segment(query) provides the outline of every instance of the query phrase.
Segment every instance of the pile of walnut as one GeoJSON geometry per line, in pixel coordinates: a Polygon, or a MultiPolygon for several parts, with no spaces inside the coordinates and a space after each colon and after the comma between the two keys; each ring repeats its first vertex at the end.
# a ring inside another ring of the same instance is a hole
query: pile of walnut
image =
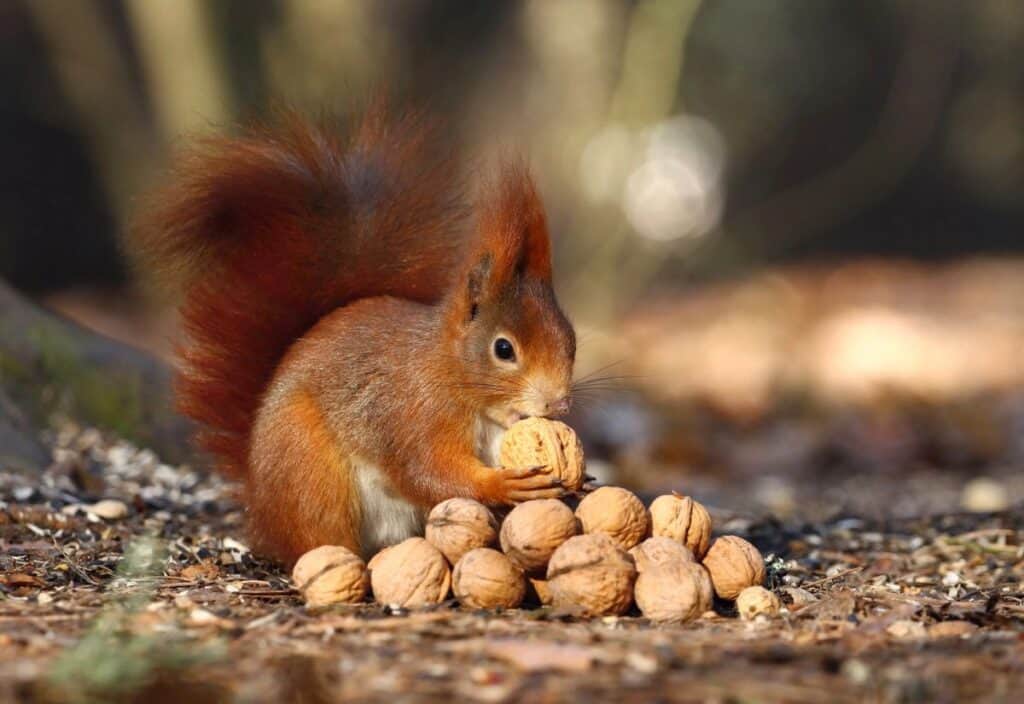
{"type": "MultiPolygon", "coordinates": [[[[381,551],[367,563],[342,546],[323,546],[305,554],[295,565],[292,578],[309,606],[363,602],[371,589],[375,601],[390,606],[412,608],[442,603],[452,591],[462,605],[476,609],[515,608],[528,601],[593,616],[624,614],[634,602],[645,617],[657,622],[684,622],[711,611],[713,596],[736,601],[741,616],[774,615],[780,608],[778,597],[761,586],[765,575],[763,558],[755,547],[740,537],[725,535],[711,541],[712,522],[706,509],[691,498],[675,494],[657,497],[648,510],[634,494],[622,488],[609,486],[587,493],[574,511],[560,499],[536,500],[517,505],[500,523],[489,509],[474,500],[453,498],[436,505],[429,514],[424,537],[415,537],[381,551]]],[[[514,425],[503,439],[500,456],[502,467],[549,465],[571,491],[579,491],[585,478],[582,450],[574,431],[559,421],[528,419],[514,425]]]]}

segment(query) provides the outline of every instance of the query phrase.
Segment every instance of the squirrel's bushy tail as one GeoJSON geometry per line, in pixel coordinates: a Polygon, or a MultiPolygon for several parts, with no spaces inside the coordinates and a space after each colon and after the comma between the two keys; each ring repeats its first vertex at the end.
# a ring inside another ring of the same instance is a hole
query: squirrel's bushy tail
{"type": "Polygon", "coordinates": [[[245,471],[251,429],[261,398],[287,348],[330,311],[358,298],[388,294],[428,303],[438,300],[459,268],[467,231],[463,199],[455,165],[432,128],[418,115],[391,116],[378,106],[347,134],[285,113],[271,126],[252,128],[237,136],[201,139],[178,159],[170,182],[147,202],[131,238],[142,260],[183,287],[181,314],[185,337],[180,347],[176,392],[180,411],[199,422],[198,444],[216,457],[222,471],[240,477],[245,471]]]}

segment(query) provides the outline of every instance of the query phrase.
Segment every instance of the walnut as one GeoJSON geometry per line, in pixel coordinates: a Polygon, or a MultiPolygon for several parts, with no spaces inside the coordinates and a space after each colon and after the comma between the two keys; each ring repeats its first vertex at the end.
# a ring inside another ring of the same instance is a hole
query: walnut
{"type": "Polygon", "coordinates": [[[447,598],[451,582],[450,570],[442,553],[423,538],[413,537],[381,551],[371,559],[368,566],[373,594],[376,601],[382,604],[412,608],[440,603],[447,598]]]}
{"type": "Polygon", "coordinates": [[[317,606],[339,603],[352,604],[362,602],[366,598],[369,582],[365,564],[359,556],[344,547],[325,545],[309,551],[300,557],[292,570],[292,580],[308,605],[317,606]]]}
{"type": "Polygon", "coordinates": [[[548,565],[547,578],[553,605],[557,607],[578,609],[589,615],[621,615],[629,609],[632,599],[634,582],[637,574],[632,559],[607,534],[597,533],[570,538],[556,550],[548,565]]]}
{"type": "Polygon", "coordinates": [[[723,599],[735,599],[744,588],[759,585],[764,581],[765,571],[763,558],[755,546],[737,536],[721,536],[712,543],[703,560],[703,564],[709,571],[716,594],[723,599]]]}
{"type": "Polygon", "coordinates": [[[482,609],[515,608],[521,604],[526,592],[526,584],[523,572],[510,561],[507,556],[496,550],[488,548],[475,548],[464,555],[455,566],[452,577],[453,590],[456,597],[465,606],[482,609]]]}
{"type": "Polygon", "coordinates": [[[647,539],[638,545],[629,550],[629,554],[633,557],[638,572],[642,572],[650,565],[660,565],[670,562],[695,562],[694,554],[689,548],[673,539],[662,536],[655,536],[647,539]]]}
{"type": "Polygon", "coordinates": [[[671,494],[657,497],[651,504],[650,511],[652,526],[651,535],[669,537],[687,546],[699,560],[707,551],[712,528],[712,524],[709,514],[703,505],[689,497],[671,494]]]}
{"type": "Polygon", "coordinates": [[[452,498],[438,504],[431,510],[426,523],[425,536],[428,541],[440,550],[451,565],[455,565],[467,552],[476,548],[493,546],[497,542],[498,523],[491,511],[483,505],[473,500],[465,498],[452,498]]]}
{"type": "Polygon", "coordinates": [[[529,586],[528,595],[531,601],[535,602],[543,606],[547,606],[551,604],[552,600],[549,583],[546,579],[530,577],[528,581],[529,586]]]}
{"type": "Polygon", "coordinates": [[[600,488],[586,496],[578,505],[576,513],[584,533],[607,533],[621,549],[628,550],[642,541],[647,535],[650,523],[648,514],[642,502],[631,491],[618,487],[607,486],[600,488]]]}
{"type": "Polygon", "coordinates": [[[660,563],[651,563],[639,573],[635,587],[635,597],[637,604],[644,616],[655,622],[684,622],[695,619],[712,608],[713,590],[711,580],[705,568],[694,561],[669,560],[660,563]]]}
{"type": "Polygon", "coordinates": [[[520,468],[539,466],[550,467],[552,472],[561,479],[566,489],[576,491],[582,486],[585,473],[585,463],[581,444],[575,432],[567,425],[559,421],[541,418],[528,418],[514,424],[505,434],[500,447],[499,461],[502,466],[520,468]]]}
{"type": "Polygon", "coordinates": [[[751,586],[742,590],[736,598],[736,605],[741,617],[746,620],[751,620],[762,614],[769,617],[777,615],[781,607],[781,601],[777,595],[761,586],[751,586]]]}
{"type": "Polygon", "coordinates": [[[522,503],[514,508],[506,517],[501,527],[500,542],[502,549],[514,564],[531,576],[541,576],[551,556],[560,545],[579,532],[577,520],[572,511],[563,503],[555,499],[542,499],[522,503]]]}

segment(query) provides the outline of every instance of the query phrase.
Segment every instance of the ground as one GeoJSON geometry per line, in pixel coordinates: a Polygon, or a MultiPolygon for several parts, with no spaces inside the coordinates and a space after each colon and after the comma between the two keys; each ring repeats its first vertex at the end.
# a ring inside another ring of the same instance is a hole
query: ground
{"type": "MultiPolygon", "coordinates": [[[[807,522],[794,515],[781,520],[713,510],[717,531],[744,535],[760,547],[768,560],[768,584],[787,606],[779,618],[749,622],[739,619],[730,603],[717,603],[715,616],[683,625],[657,626],[636,615],[585,621],[547,608],[496,613],[470,612],[451,602],[429,611],[397,612],[375,605],[307,610],[282,569],[254,557],[245,546],[243,517],[227,485],[209,474],[162,465],[155,454],[68,424],[52,438],[56,462],[40,477],[0,475],[0,701],[52,702],[165,701],[219,702],[464,700],[489,702],[610,700],[621,701],[1012,701],[1024,687],[1024,509],[983,513],[946,511],[923,518],[881,520],[848,514],[807,522]],[[125,506],[89,504],[100,496],[122,501],[125,506]]],[[[907,484],[890,488],[894,501],[907,484]]]]}

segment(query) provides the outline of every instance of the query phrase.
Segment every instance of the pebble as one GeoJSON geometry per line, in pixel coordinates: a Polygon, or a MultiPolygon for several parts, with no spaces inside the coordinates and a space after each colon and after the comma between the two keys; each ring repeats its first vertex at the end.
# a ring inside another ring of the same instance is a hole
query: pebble
{"type": "Polygon", "coordinates": [[[629,652],[626,656],[625,661],[626,665],[632,669],[645,674],[652,674],[656,672],[658,668],[658,662],[656,658],[636,652],[629,652]]]}
{"type": "Polygon", "coordinates": [[[1008,492],[1004,484],[994,479],[987,477],[978,477],[966,483],[962,489],[960,501],[962,508],[969,512],[986,513],[1006,510],[1009,506],[1008,492]]]}
{"type": "Polygon", "coordinates": [[[951,620],[932,624],[928,629],[928,635],[933,638],[963,637],[971,634],[978,630],[977,626],[971,622],[958,620],[951,620]]]}
{"type": "Polygon", "coordinates": [[[127,505],[122,501],[110,499],[106,499],[84,507],[87,512],[104,519],[111,520],[115,520],[122,519],[128,516],[129,510],[127,505]]]}
{"type": "Polygon", "coordinates": [[[926,629],[923,623],[917,621],[907,620],[898,620],[889,625],[886,630],[888,634],[895,638],[904,639],[910,639],[921,638],[926,635],[926,629]]]}
{"type": "Polygon", "coordinates": [[[15,500],[21,502],[28,502],[35,494],[35,488],[30,486],[21,486],[13,489],[12,494],[15,500]]]}
{"type": "Polygon", "coordinates": [[[871,670],[869,666],[861,660],[853,658],[844,662],[841,667],[841,671],[844,676],[853,683],[859,685],[866,683],[871,678],[871,670]]]}

